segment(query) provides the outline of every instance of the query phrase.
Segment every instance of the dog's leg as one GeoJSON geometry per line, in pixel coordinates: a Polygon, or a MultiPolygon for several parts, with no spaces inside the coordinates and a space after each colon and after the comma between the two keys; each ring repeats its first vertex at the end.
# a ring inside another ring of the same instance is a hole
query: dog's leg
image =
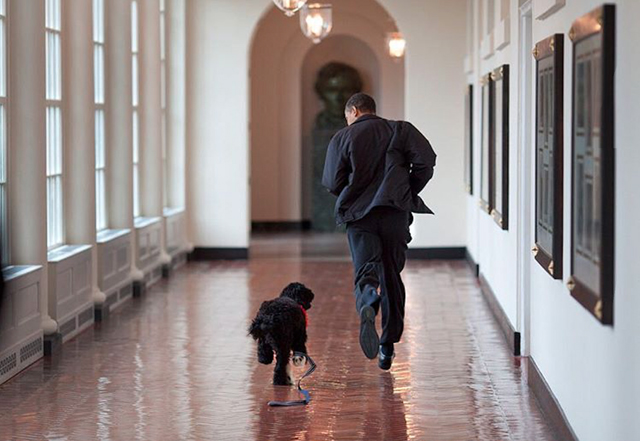
{"type": "MultiPolygon", "coordinates": [[[[294,353],[299,352],[305,354],[307,354],[306,342],[307,338],[306,329],[303,329],[297,333],[294,339],[293,348],[294,353]]],[[[295,366],[300,366],[305,363],[306,359],[304,357],[294,356],[292,360],[295,366]]]]}
{"type": "Polygon", "coordinates": [[[274,385],[287,385],[292,384],[288,375],[287,370],[289,365],[290,349],[284,346],[280,346],[277,351],[276,356],[276,365],[274,371],[274,376],[273,381],[274,385]]]}
{"type": "Polygon", "coordinates": [[[286,368],[288,384],[290,385],[294,385],[295,384],[294,375],[290,363],[287,363],[286,368]]]}
{"type": "Polygon", "coordinates": [[[270,344],[263,339],[259,339],[258,344],[257,353],[259,362],[267,365],[272,363],[274,357],[273,350],[270,344]]]}

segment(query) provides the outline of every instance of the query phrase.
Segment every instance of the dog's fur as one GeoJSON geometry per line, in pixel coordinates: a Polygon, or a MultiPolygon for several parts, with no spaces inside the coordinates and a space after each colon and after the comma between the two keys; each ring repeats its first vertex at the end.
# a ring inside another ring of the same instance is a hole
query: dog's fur
{"type": "MultiPolygon", "coordinates": [[[[289,360],[291,351],[307,354],[306,343],[307,339],[305,311],[311,308],[311,303],[314,297],[314,293],[301,283],[290,283],[282,292],[278,298],[263,302],[255,318],[249,328],[249,333],[258,343],[257,353],[259,362],[263,364],[270,364],[273,360],[275,351],[276,359],[273,381],[274,385],[282,385],[293,384],[293,380],[289,372],[289,360]]],[[[305,359],[294,358],[294,364],[301,364],[305,359]]]]}

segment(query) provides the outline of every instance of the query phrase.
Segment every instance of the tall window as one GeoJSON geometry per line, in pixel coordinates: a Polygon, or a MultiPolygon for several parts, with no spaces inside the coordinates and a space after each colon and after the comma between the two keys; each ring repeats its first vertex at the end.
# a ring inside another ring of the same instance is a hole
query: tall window
{"type": "Polygon", "coordinates": [[[7,54],[6,31],[6,0],[0,0],[0,218],[1,238],[2,266],[8,265],[9,259],[7,200],[7,124],[6,120],[7,114],[7,81],[6,68],[7,54]]]}
{"type": "Polygon", "coordinates": [[[132,0],[131,8],[132,18],[132,80],[133,132],[133,189],[134,217],[138,217],[141,215],[140,204],[140,193],[139,162],[140,158],[139,143],[139,75],[139,44],[138,37],[139,33],[138,28],[138,4],[136,0],[132,0]]]}
{"type": "Polygon", "coordinates": [[[160,6],[160,52],[161,68],[160,72],[161,76],[161,139],[163,171],[163,204],[166,208],[168,204],[168,178],[167,155],[167,114],[166,116],[167,102],[166,49],[166,17],[165,0],[159,0],[160,6]]]}
{"type": "Polygon", "coordinates": [[[96,195],[96,224],[97,232],[107,228],[106,191],[106,162],[105,139],[105,61],[104,5],[104,0],[93,0],[93,31],[94,53],[94,91],[95,113],[95,161],[96,195]]]}
{"type": "Polygon", "coordinates": [[[63,150],[62,127],[62,65],[61,42],[62,25],[61,20],[62,14],[61,0],[46,0],[45,20],[46,40],[46,146],[47,206],[47,242],[49,250],[64,243],[63,192],[63,150]]]}

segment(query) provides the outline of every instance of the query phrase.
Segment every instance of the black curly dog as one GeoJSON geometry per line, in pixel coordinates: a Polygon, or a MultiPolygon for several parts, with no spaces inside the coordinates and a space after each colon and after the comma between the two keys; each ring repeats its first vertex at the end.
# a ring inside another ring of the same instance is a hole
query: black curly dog
{"type": "MultiPolygon", "coordinates": [[[[263,364],[270,364],[273,360],[275,351],[276,357],[276,364],[274,371],[273,384],[278,385],[293,384],[293,380],[288,372],[291,351],[307,353],[306,344],[307,338],[306,327],[307,323],[306,310],[311,309],[311,303],[314,297],[314,293],[301,283],[290,283],[282,292],[278,298],[263,302],[255,318],[249,328],[249,333],[258,343],[258,361],[263,364]]],[[[294,365],[303,363],[304,359],[294,358],[294,365]]]]}

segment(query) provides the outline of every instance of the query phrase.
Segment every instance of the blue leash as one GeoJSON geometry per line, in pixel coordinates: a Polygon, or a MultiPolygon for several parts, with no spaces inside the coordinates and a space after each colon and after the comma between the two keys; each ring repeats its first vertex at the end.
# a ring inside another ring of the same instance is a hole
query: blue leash
{"type": "Polygon", "coordinates": [[[299,352],[295,352],[293,356],[304,357],[310,365],[310,367],[304,375],[302,375],[298,381],[297,386],[298,392],[304,396],[304,400],[284,401],[269,401],[267,405],[274,407],[285,407],[303,405],[307,405],[311,401],[310,394],[307,390],[301,388],[301,381],[305,378],[310,375],[315,371],[317,366],[313,360],[306,354],[299,352]]]}

